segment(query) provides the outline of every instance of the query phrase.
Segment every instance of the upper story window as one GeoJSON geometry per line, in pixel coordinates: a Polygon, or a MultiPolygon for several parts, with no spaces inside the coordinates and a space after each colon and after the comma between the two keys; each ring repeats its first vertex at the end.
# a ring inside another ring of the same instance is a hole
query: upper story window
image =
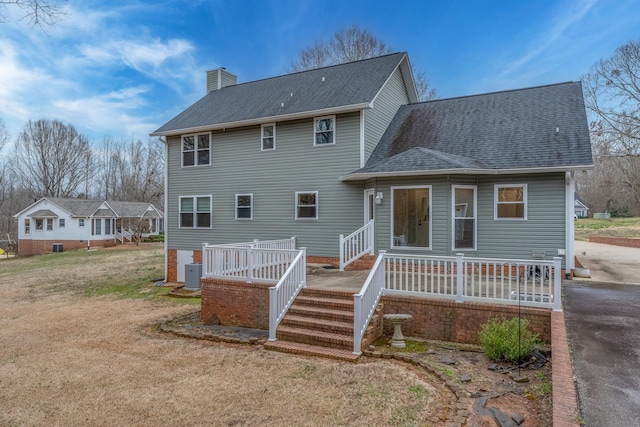
{"type": "Polygon", "coordinates": [[[236,213],[235,220],[249,220],[253,219],[253,194],[235,194],[236,202],[236,207],[235,209],[236,213]]]}
{"type": "Polygon", "coordinates": [[[527,220],[527,184],[509,184],[505,185],[494,185],[494,219],[499,220],[527,220]]]}
{"type": "Polygon", "coordinates": [[[210,144],[210,133],[203,133],[205,134],[187,135],[182,137],[182,167],[193,166],[201,166],[210,164],[210,153],[211,149],[210,144]]]}
{"type": "Polygon", "coordinates": [[[24,233],[25,235],[29,235],[30,233],[30,220],[29,218],[25,218],[24,223],[24,233]]]}
{"type": "Polygon", "coordinates": [[[276,126],[274,122],[269,124],[263,124],[261,128],[261,151],[271,150],[275,150],[276,146],[276,126]]]}
{"type": "Polygon", "coordinates": [[[323,117],[318,117],[314,119],[314,146],[322,145],[326,145],[335,144],[335,116],[325,116],[323,117]]]}
{"type": "Polygon", "coordinates": [[[179,208],[180,212],[180,228],[211,228],[211,196],[189,196],[185,197],[180,197],[180,203],[179,208]]]}
{"type": "Polygon", "coordinates": [[[295,192],[296,202],[296,208],[295,219],[318,219],[318,191],[312,192],[295,192]]]}

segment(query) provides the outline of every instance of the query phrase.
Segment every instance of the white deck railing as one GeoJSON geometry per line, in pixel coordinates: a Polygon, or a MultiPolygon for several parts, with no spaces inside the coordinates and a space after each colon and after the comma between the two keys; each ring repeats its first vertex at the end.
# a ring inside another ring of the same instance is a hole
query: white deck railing
{"type": "Polygon", "coordinates": [[[466,257],[461,253],[454,256],[427,256],[384,253],[382,250],[360,293],[354,295],[354,353],[359,354],[361,350],[361,341],[381,295],[403,295],[450,299],[459,302],[471,301],[497,304],[518,305],[561,310],[561,258],[555,257],[551,260],[531,260],[476,258],[466,257]]]}
{"type": "Polygon", "coordinates": [[[399,294],[431,296],[452,299],[459,302],[467,301],[486,302],[505,304],[520,304],[524,306],[550,308],[560,311],[561,258],[557,257],[552,260],[531,260],[476,258],[464,257],[461,253],[454,257],[445,257],[393,254],[388,253],[384,255],[386,261],[385,294],[399,294]]]}
{"type": "Polygon", "coordinates": [[[361,342],[370,321],[373,315],[385,288],[385,268],[384,251],[381,251],[365,283],[358,294],[354,294],[354,354],[360,354],[361,350],[361,342]]]}
{"type": "Polygon", "coordinates": [[[276,331],[277,327],[298,294],[303,287],[306,287],[306,248],[301,248],[296,256],[291,263],[286,271],[275,286],[269,288],[269,340],[272,341],[276,340],[276,331]]]}
{"type": "Polygon", "coordinates": [[[366,254],[373,254],[374,242],[374,220],[370,220],[369,222],[359,229],[345,237],[341,233],[340,238],[340,270],[343,271],[345,267],[366,254]]]}
{"type": "Polygon", "coordinates": [[[251,282],[255,280],[277,283],[287,270],[300,251],[292,249],[257,248],[253,246],[243,246],[243,244],[229,245],[210,245],[204,242],[202,250],[202,261],[203,277],[210,277],[227,278],[251,282]]]}
{"type": "Polygon", "coordinates": [[[124,229],[120,231],[122,232],[116,231],[116,239],[120,241],[121,245],[122,243],[123,245],[125,240],[131,242],[133,238],[131,233],[128,231],[124,229]]]}

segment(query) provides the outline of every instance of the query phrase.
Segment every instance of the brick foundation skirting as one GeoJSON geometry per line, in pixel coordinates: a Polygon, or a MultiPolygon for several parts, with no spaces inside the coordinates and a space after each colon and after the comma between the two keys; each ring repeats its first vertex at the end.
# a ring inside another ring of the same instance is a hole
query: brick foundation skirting
{"type": "MultiPolygon", "coordinates": [[[[412,319],[402,325],[403,333],[408,336],[461,343],[478,344],[481,326],[486,323],[492,318],[501,318],[510,319],[518,317],[518,307],[509,305],[494,305],[470,302],[458,303],[453,301],[404,296],[393,296],[387,295],[382,297],[383,313],[404,313],[412,315],[412,319]]],[[[529,320],[529,329],[534,333],[538,334],[540,339],[547,343],[551,342],[550,310],[525,307],[520,307],[521,318],[529,320]]],[[[385,333],[391,334],[393,328],[385,323],[385,333]]]]}
{"type": "Polygon", "coordinates": [[[627,247],[640,248],[640,238],[623,238],[619,237],[597,236],[589,236],[589,242],[600,243],[627,247]]]}
{"type": "MultiPolygon", "coordinates": [[[[400,296],[384,296],[381,301],[383,305],[382,313],[406,313],[414,316],[403,325],[403,331],[407,336],[446,341],[475,344],[479,343],[478,334],[482,325],[492,318],[503,318],[510,319],[518,316],[518,306],[503,306],[475,303],[457,303],[452,301],[400,296]]],[[[230,325],[262,329],[268,329],[269,291],[270,284],[214,279],[201,279],[201,320],[206,324],[230,325]]],[[[538,334],[540,339],[547,343],[551,342],[550,310],[522,307],[520,311],[522,318],[527,319],[531,331],[538,334]]],[[[390,325],[384,324],[385,331],[388,335],[393,333],[390,325]]]]}
{"type": "Polygon", "coordinates": [[[63,251],[79,249],[86,249],[89,243],[93,247],[108,247],[113,246],[116,244],[114,239],[104,240],[92,240],[88,242],[87,240],[42,240],[20,239],[18,242],[18,256],[26,256],[41,255],[49,253],[53,253],[53,244],[63,244],[63,251]]]}

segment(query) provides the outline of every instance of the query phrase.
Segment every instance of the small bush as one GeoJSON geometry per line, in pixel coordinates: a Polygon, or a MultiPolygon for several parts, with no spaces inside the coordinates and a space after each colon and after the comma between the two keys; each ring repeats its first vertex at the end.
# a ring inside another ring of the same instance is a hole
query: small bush
{"type": "Polygon", "coordinates": [[[516,363],[526,356],[539,342],[537,334],[532,334],[528,329],[528,320],[515,318],[510,320],[493,318],[486,324],[482,325],[482,329],[479,335],[481,346],[486,355],[493,361],[506,361],[516,363]],[[520,345],[518,341],[518,330],[520,337],[520,345]]]}

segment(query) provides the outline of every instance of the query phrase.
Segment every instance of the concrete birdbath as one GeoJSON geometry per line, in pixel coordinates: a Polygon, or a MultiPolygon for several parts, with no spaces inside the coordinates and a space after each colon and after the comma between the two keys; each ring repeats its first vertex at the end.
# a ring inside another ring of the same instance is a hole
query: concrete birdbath
{"type": "Polygon", "coordinates": [[[401,325],[407,320],[411,319],[413,317],[409,314],[386,314],[382,317],[390,322],[394,325],[394,332],[391,343],[391,347],[398,348],[406,348],[404,337],[401,330],[401,325]]]}

